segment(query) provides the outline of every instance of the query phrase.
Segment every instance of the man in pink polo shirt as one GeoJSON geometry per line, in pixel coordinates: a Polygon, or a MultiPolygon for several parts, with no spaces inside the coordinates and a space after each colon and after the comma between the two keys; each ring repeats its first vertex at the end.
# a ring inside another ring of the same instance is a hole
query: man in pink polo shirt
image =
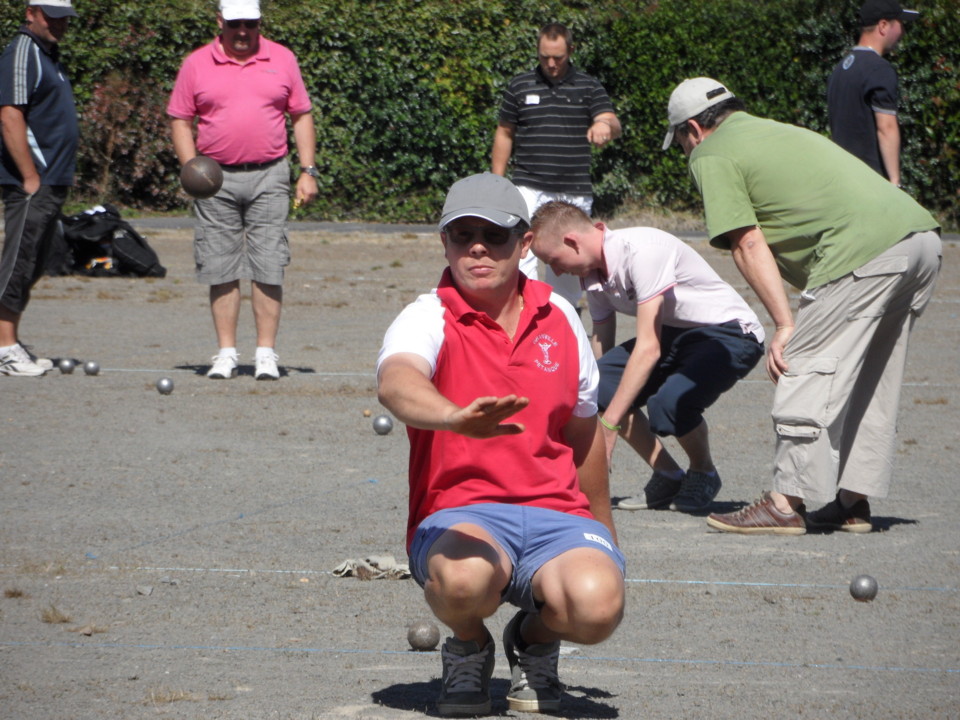
{"type": "Polygon", "coordinates": [[[441,238],[448,264],[438,287],[406,307],[387,331],[378,361],[379,398],[408,427],[410,492],[407,543],[411,570],[434,614],[454,632],[442,647],[443,676],[437,711],[443,716],[470,716],[490,713],[489,683],[494,669],[495,643],[484,623],[505,602],[520,608],[504,629],[503,640],[512,680],[506,699],[511,710],[554,713],[560,709],[562,689],[558,675],[560,640],[592,645],[609,637],[621,621],[624,602],[624,559],[615,542],[603,441],[597,420],[597,367],[577,311],[546,284],[525,278],[518,266],[529,247],[524,235],[530,218],[522,193],[506,178],[486,172],[457,181],[449,190],[440,222],[441,238]]]}
{"type": "Polygon", "coordinates": [[[290,191],[286,115],[290,115],[301,168],[294,193],[297,204],[310,203],[318,194],[314,128],[311,105],[294,53],[260,35],[261,14],[258,0],[221,0],[217,19],[221,34],[211,43],[193,52],[182,64],[168,105],[174,149],[182,165],[200,153],[218,161],[224,172],[223,187],[213,198],[196,200],[195,256],[198,281],[210,285],[210,302],[219,348],[207,377],[224,380],[237,374],[238,360],[236,336],[240,305],[240,278],[252,280],[251,297],[257,337],[254,374],[257,380],[279,379],[275,343],[281,314],[283,273],[290,259],[286,228],[290,191]],[[193,124],[198,119],[195,139],[193,124]]]}

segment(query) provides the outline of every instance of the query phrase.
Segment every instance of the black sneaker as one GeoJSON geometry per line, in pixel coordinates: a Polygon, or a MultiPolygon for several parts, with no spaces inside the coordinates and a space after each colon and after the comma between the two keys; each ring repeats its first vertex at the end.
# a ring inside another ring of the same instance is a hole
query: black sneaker
{"type": "Polygon", "coordinates": [[[861,499],[849,508],[845,508],[838,497],[818,510],[807,514],[806,519],[808,526],[815,528],[824,528],[853,533],[868,533],[872,531],[871,513],[869,503],[866,499],[861,499]]]}
{"type": "Polygon", "coordinates": [[[521,610],[514,617],[505,628],[503,636],[504,648],[511,672],[511,686],[507,696],[509,710],[524,712],[557,712],[560,708],[563,687],[559,679],[558,666],[560,642],[529,645],[525,651],[519,650],[517,644],[520,637],[520,628],[526,612],[521,610]]]}
{"type": "Polygon", "coordinates": [[[670,504],[670,510],[685,512],[698,512],[709,508],[722,486],[722,482],[717,472],[710,473],[688,470],[685,475],[679,491],[670,504]]]}
{"type": "Polygon", "coordinates": [[[443,667],[442,682],[442,689],[436,704],[439,715],[447,717],[469,717],[489,714],[491,709],[489,686],[495,663],[495,644],[488,632],[488,641],[482,650],[475,641],[461,641],[453,637],[447,638],[441,649],[441,655],[443,667]]]}
{"type": "Polygon", "coordinates": [[[622,499],[614,506],[618,509],[631,511],[638,510],[666,508],[680,491],[683,479],[674,479],[659,471],[654,471],[644,489],[643,494],[622,499]]]}

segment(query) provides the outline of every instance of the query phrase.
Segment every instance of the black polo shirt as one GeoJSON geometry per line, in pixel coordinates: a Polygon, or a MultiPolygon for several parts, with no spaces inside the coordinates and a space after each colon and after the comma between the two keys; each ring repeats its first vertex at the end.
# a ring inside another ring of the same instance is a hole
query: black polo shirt
{"type": "Polygon", "coordinates": [[[591,146],[585,137],[597,114],[615,111],[608,95],[596,79],[578,70],[571,64],[565,76],[554,85],[543,75],[540,68],[514,77],[505,89],[499,117],[501,122],[516,125],[513,150],[514,166],[512,175],[513,183],[548,192],[591,195],[591,146]]]}
{"type": "Polygon", "coordinates": [[[827,97],[829,120],[832,138],[839,145],[865,162],[882,175],[887,176],[879,150],[875,112],[897,115],[898,95],[898,84],[897,75],[890,63],[870,48],[856,47],[836,65],[828,81],[827,97]]]}
{"type": "MultiPolygon", "coordinates": [[[[77,114],[71,85],[64,68],[58,60],[58,49],[56,44],[48,50],[26,27],[22,27],[0,57],[0,106],[20,106],[24,108],[28,127],[28,142],[43,185],[73,185],[79,133],[77,114]]],[[[0,184],[20,184],[22,179],[15,163],[5,147],[0,147],[0,184]]]]}

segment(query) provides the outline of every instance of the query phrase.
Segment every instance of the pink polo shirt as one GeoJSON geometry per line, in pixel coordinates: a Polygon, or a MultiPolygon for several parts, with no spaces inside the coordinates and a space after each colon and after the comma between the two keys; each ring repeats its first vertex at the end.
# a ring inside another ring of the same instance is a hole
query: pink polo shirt
{"type": "Polygon", "coordinates": [[[260,36],[258,52],[252,59],[243,64],[229,58],[219,46],[219,38],[191,53],[180,68],[167,109],[168,115],[185,120],[198,119],[197,151],[227,165],[268,162],[286,156],[288,150],[285,114],[295,115],[310,111],[311,105],[294,53],[285,47],[260,36]]]}

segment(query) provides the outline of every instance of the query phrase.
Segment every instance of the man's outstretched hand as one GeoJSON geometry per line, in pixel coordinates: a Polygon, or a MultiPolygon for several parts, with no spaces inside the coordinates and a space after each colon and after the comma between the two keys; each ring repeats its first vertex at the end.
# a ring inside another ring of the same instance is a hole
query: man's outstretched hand
{"type": "Polygon", "coordinates": [[[522,423],[505,423],[504,421],[529,405],[529,398],[510,395],[501,398],[491,396],[478,398],[465,407],[461,408],[450,415],[446,423],[449,430],[472,438],[488,438],[506,435],[515,435],[524,431],[525,427],[522,423]]]}

